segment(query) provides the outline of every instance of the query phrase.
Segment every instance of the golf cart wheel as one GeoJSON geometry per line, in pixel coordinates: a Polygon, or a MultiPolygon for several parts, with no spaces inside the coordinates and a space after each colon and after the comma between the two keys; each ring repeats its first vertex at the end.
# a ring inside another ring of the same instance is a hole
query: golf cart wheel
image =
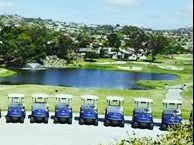
{"type": "Polygon", "coordinates": [[[166,130],[167,129],[167,125],[162,123],[161,126],[161,130],[166,130]]]}
{"type": "Polygon", "coordinates": [[[44,119],[44,123],[47,124],[48,124],[48,118],[46,116],[44,119]]]}
{"type": "Polygon", "coordinates": [[[21,117],[19,120],[20,123],[24,123],[24,117],[21,117]]]}
{"type": "Polygon", "coordinates": [[[79,124],[82,125],[84,124],[84,119],[80,118],[79,120],[79,124]]]}
{"type": "Polygon", "coordinates": [[[150,123],[149,125],[149,129],[152,130],[153,130],[154,126],[154,123],[150,123]]]}
{"type": "Polygon", "coordinates": [[[104,124],[105,126],[109,126],[110,125],[110,121],[106,119],[105,118],[104,124]]]}
{"type": "Polygon", "coordinates": [[[132,123],[132,128],[138,128],[138,123],[134,121],[132,123]]]}
{"type": "Polygon", "coordinates": [[[72,118],[69,118],[68,120],[68,124],[72,124],[72,118]]]}
{"type": "Polygon", "coordinates": [[[35,122],[35,118],[34,117],[30,117],[30,123],[34,123],[35,122]]]}
{"type": "Polygon", "coordinates": [[[6,117],[6,123],[10,123],[11,122],[11,118],[7,116],[6,117]]]}
{"type": "Polygon", "coordinates": [[[53,123],[56,124],[58,123],[58,119],[59,118],[55,117],[53,123]]]}
{"type": "Polygon", "coordinates": [[[124,127],[125,126],[125,122],[123,121],[120,122],[120,127],[124,127]]]}
{"type": "Polygon", "coordinates": [[[94,121],[94,125],[97,126],[98,126],[98,119],[95,119],[94,121]]]}

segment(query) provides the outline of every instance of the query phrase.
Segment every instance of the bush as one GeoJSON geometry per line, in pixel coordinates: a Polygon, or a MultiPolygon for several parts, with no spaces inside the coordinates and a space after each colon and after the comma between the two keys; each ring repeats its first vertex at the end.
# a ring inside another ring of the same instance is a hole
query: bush
{"type": "Polygon", "coordinates": [[[179,126],[175,129],[169,129],[169,133],[168,133],[164,135],[159,137],[158,140],[153,140],[155,139],[144,137],[146,138],[131,138],[124,140],[120,141],[122,142],[117,143],[117,145],[193,145],[193,124],[192,122],[188,122],[179,126]]]}

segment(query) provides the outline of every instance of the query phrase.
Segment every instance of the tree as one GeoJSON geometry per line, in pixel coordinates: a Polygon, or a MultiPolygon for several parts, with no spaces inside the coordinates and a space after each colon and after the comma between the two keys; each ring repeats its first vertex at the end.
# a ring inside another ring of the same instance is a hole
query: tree
{"type": "Polygon", "coordinates": [[[108,42],[107,42],[109,47],[110,47],[114,48],[118,51],[121,45],[121,41],[119,35],[115,33],[113,33],[107,36],[108,42]]]}
{"type": "Polygon", "coordinates": [[[81,48],[87,48],[92,42],[92,40],[89,36],[82,34],[77,37],[78,43],[78,47],[81,48]]]}
{"type": "Polygon", "coordinates": [[[94,59],[98,58],[98,54],[97,54],[94,52],[87,52],[85,56],[85,59],[90,59],[90,61],[95,61],[92,59],[94,59]]]}
{"type": "Polygon", "coordinates": [[[158,33],[150,35],[148,43],[147,47],[148,45],[148,48],[147,55],[151,55],[151,60],[153,63],[156,59],[156,57],[158,54],[162,54],[162,51],[163,53],[165,49],[169,44],[169,40],[165,37],[161,34],[163,33],[158,33]]]}
{"type": "Polygon", "coordinates": [[[185,50],[184,49],[180,44],[173,41],[171,41],[166,45],[168,46],[164,47],[162,54],[166,55],[170,55],[182,53],[185,53],[185,50]]]}
{"type": "Polygon", "coordinates": [[[126,34],[127,38],[125,41],[125,45],[126,47],[130,47],[134,49],[134,53],[137,57],[136,58],[138,59],[138,53],[139,55],[142,51],[143,49],[145,53],[146,49],[146,44],[149,38],[143,30],[137,27],[133,26],[125,26],[122,31],[125,36],[126,34]]]}
{"type": "Polygon", "coordinates": [[[61,34],[60,35],[58,38],[58,41],[57,54],[58,57],[66,60],[68,64],[69,63],[71,62],[71,61],[75,59],[76,55],[76,46],[72,39],[69,36],[61,34]]]}
{"type": "Polygon", "coordinates": [[[43,26],[35,25],[30,26],[24,23],[25,24],[21,24],[21,26],[16,26],[12,25],[3,27],[0,33],[2,43],[1,48],[1,53],[5,54],[0,56],[1,57],[3,57],[4,63],[10,65],[22,65],[28,62],[33,62],[31,61],[40,62],[46,55],[46,44],[49,39],[50,31],[43,26]]]}

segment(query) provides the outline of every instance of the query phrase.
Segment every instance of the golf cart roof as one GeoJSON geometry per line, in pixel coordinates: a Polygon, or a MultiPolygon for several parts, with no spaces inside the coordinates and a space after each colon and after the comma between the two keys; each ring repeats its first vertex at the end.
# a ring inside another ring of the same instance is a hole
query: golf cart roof
{"type": "Polygon", "coordinates": [[[98,97],[93,95],[84,95],[80,97],[82,98],[80,99],[85,100],[91,99],[94,100],[98,100],[98,97]]]}
{"type": "Polygon", "coordinates": [[[162,101],[164,102],[162,103],[169,104],[171,103],[176,104],[182,104],[182,101],[178,100],[166,99],[162,101]]]}
{"type": "Polygon", "coordinates": [[[38,94],[32,94],[32,97],[35,98],[48,98],[48,95],[46,94],[42,94],[44,93],[40,94],[42,93],[38,94]]]}
{"type": "Polygon", "coordinates": [[[124,101],[124,98],[119,96],[108,96],[105,98],[109,101],[124,101]]]}
{"type": "Polygon", "coordinates": [[[64,98],[68,99],[72,99],[72,95],[68,94],[56,94],[55,97],[58,98],[62,98],[60,99],[64,98]]]}
{"type": "Polygon", "coordinates": [[[8,94],[8,98],[16,98],[14,97],[20,98],[24,98],[25,95],[20,93],[11,93],[13,94],[8,94]]]}
{"type": "Polygon", "coordinates": [[[135,98],[135,100],[133,101],[138,102],[144,102],[153,103],[153,100],[152,99],[144,98],[135,98]]]}

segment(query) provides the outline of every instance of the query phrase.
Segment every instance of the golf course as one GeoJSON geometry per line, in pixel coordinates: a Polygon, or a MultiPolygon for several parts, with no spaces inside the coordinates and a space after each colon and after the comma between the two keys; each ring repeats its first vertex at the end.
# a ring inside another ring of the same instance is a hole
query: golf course
{"type": "MultiPolygon", "coordinates": [[[[45,93],[49,95],[49,110],[54,112],[55,100],[55,95],[58,93],[73,94],[73,111],[77,113],[79,112],[80,104],[81,103],[80,96],[87,94],[95,95],[99,97],[98,104],[98,110],[100,114],[104,114],[104,110],[106,105],[106,96],[120,96],[124,97],[124,110],[126,116],[131,116],[133,111],[134,105],[134,98],[140,97],[144,97],[148,98],[153,99],[153,114],[155,118],[161,118],[162,109],[163,109],[162,102],[165,98],[167,93],[166,86],[186,85],[185,89],[181,93],[183,98],[183,102],[182,111],[184,119],[188,119],[192,108],[191,103],[193,91],[193,62],[193,56],[190,54],[186,54],[182,55],[175,55],[172,57],[163,56],[159,55],[154,63],[145,60],[133,61],[117,61],[110,59],[97,59],[93,62],[80,61],[74,64],[67,65],[66,68],[77,68],[105,70],[113,71],[134,72],[154,73],[167,74],[172,74],[177,76],[177,80],[141,80],[135,83],[141,86],[145,87],[146,89],[139,90],[125,89],[116,89],[78,88],[74,87],[52,86],[44,85],[26,84],[14,85],[0,84],[0,109],[6,111],[7,109],[8,100],[7,97],[9,93],[25,93],[25,100],[26,110],[30,111],[32,101],[31,97],[33,93],[45,93]]],[[[15,72],[8,69],[0,66],[0,79],[14,75],[15,75],[15,72]]]]}

